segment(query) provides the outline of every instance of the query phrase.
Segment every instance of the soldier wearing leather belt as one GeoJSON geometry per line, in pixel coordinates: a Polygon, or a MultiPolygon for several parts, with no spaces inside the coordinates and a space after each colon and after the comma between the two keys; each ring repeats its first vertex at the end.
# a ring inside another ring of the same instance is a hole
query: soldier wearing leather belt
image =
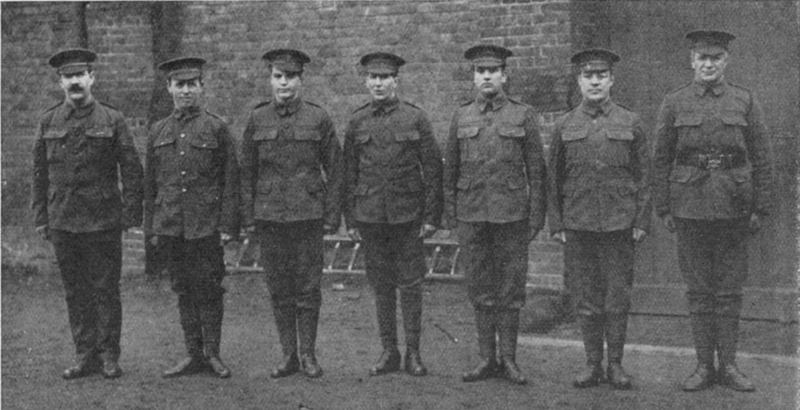
{"type": "Polygon", "coordinates": [[[670,232],[677,231],[679,265],[688,288],[687,292],[692,330],[698,363],[696,370],[682,384],[685,391],[703,390],[717,383],[742,391],[751,391],[755,388],[752,382],[738,370],[735,360],[742,303],[742,286],[747,276],[747,238],[761,227],[761,219],[769,213],[769,187],[772,178],[769,145],[760,105],[749,90],[731,83],[723,76],[730,57],[727,45],[735,38],[732,34],[720,31],[698,30],[685,35],[692,43],[691,59],[695,74],[692,82],[666,96],[661,107],[657,122],[654,164],[655,202],[656,210],[670,232]],[[716,351],[719,366],[713,365],[716,351]]]}

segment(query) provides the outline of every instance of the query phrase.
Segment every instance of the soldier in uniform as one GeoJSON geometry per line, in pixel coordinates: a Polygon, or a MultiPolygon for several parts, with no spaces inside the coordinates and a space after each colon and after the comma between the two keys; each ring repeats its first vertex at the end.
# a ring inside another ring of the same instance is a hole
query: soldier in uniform
{"type": "Polygon", "coordinates": [[[455,228],[461,250],[460,257],[465,270],[469,299],[475,310],[481,361],[475,369],[463,375],[463,381],[472,382],[500,375],[517,384],[525,384],[526,380],[515,362],[520,310],[525,303],[528,245],[543,226],[545,215],[545,165],[542,145],[534,112],[531,107],[507,97],[503,87],[507,80],[506,59],[513,54],[506,48],[490,45],[478,45],[468,49],[463,56],[471,61],[475,85],[478,90],[477,98],[459,107],[454,114],[451,122],[445,161],[444,183],[445,199],[445,222],[448,228],[455,228]],[[496,355],[496,339],[499,334],[499,361],[496,355]]]}
{"type": "Polygon", "coordinates": [[[278,49],[267,52],[263,57],[267,62],[274,101],[258,104],[250,114],[243,136],[242,165],[243,218],[246,231],[256,233],[261,247],[261,264],[264,268],[275,320],[283,353],[283,360],[271,374],[273,378],[285,377],[302,370],[308,378],[322,377],[323,372],[315,357],[315,345],[321,300],[320,284],[323,266],[323,235],[335,233],[340,223],[341,150],[332,121],[324,109],[301,98],[304,65],[311,61],[304,52],[291,49],[278,49]]]}
{"type": "Polygon", "coordinates": [[[423,239],[434,233],[441,216],[441,156],[433,134],[432,125],[423,111],[414,105],[400,100],[396,94],[399,67],[405,63],[401,57],[388,53],[376,52],[362,56],[360,63],[366,73],[366,85],[373,100],[354,112],[346,129],[344,151],[345,181],[343,207],[349,236],[354,240],[364,242],[367,277],[375,293],[377,317],[383,352],[369,374],[379,375],[399,370],[401,359],[397,346],[396,311],[396,292],[399,288],[406,345],[404,370],[415,377],[428,373],[420,358],[420,346],[422,303],[422,284],[426,268],[423,251],[423,239]]]}
{"type": "Polygon", "coordinates": [[[96,101],[91,92],[95,76],[92,66],[97,57],[93,51],[82,49],[71,49],[58,52],[49,59],[49,64],[57,70],[65,97],[64,101],[46,111],[41,117],[33,152],[34,172],[32,188],[32,205],[36,230],[39,235],[53,244],[65,289],[69,322],[76,349],[76,363],[62,373],[65,380],[82,377],[97,371],[100,364],[103,377],[117,378],[123,373],[117,362],[119,357],[122,314],[119,286],[122,254],[121,235],[124,230],[142,224],[142,167],[123,114],[111,106],[96,101]]]}
{"type": "Polygon", "coordinates": [[[683,382],[682,388],[687,391],[704,390],[716,382],[739,391],[754,391],[754,384],[737,369],[735,360],[742,303],[742,287],[748,274],[747,251],[747,237],[759,229],[769,207],[769,188],[772,178],[770,151],[767,132],[762,119],[762,110],[752,92],[725,79],[725,69],[730,59],[728,45],[735,37],[725,31],[699,30],[688,33],[686,37],[692,44],[691,61],[694,72],[694,81],[666,95],[661,107],[656,128],[656,146],[654,160],[654,199],[656,211],[670,232],[677,231],[678,263],[686,284],[692,331],[698,362],[695,372],[683,382]],[[718,367],[714,366],[714,351],[717,351],[718,367]]]}
{"type": "Polygon", "coordinates": [[[234,142],[224,121],[202,108],[203,81],[202,67],[206,60],[195,57],[185,57],[162,62],[158,67],[167,74],[167,87],[173,98],[174,112],[153,125],[148,136],[145,175],[145,233],[153,236],[152,245],[158,246],[165,256],[172,286],[178,297],[179,315],[188,356],[162,375],[168,378],[210,369],[220,378],[230,377],[231,372],[219,357],[223,308],[223,295],[225,290],[221,285],[225,274],[223,243],[238,237],[239,195],[240,185],[237,160],[234,142]]]}
{"type": "Polygon", "coordinates": [[[583,337],[587,366],[572,383],[579,388],[595,386],[605,377],[601,366],[605,339],[608,355],[607,380],[616,389],[630,389],[632,382],[621,366],[625,341],[634,265],[635,243],[643,240],[649,227],[651,207],[648,171],[650,166],[648,148],[639,115],[613,102],[609,93],[614,83],[613,64],[619,61],[619,56],[611,51],[600,49],[590,49],[573,54],[571,60],[578,72],[577,79],[582,95],[581,105],[557,119],[549,154],[549,222],[551,235],[564,245],[565,277],[583,337]]]}

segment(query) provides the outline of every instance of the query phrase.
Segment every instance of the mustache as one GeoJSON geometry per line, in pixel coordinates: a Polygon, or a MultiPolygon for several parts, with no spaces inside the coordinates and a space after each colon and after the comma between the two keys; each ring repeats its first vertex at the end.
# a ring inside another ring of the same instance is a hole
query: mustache
{"type": "Polygon", "coordinates": [[[83,87],[79,85],[71,85],[68,90],[71,91],[83,91],[83,87]]]}

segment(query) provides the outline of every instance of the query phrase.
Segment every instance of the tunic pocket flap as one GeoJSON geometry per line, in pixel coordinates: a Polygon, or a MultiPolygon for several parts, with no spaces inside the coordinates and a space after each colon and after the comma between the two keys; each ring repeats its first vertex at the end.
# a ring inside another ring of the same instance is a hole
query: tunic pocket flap
{"type": "Polygon", "coordinates": [[[522,138],[526,135],[524,127],[516,126],[503,125],[498,128],[498,134],[504,137],[511,138],[522,138]]]}
{"type": "Polygon", "coordinates": [[[395,140],[398,141],[415,141],[420,139],[419,131],[413,130],[412,131],[408,131],[398,132],[395,133],[395,140]]]}
{"type": "Polygon", "coordinates": [[[682,166],[675,166],[669,176],[669,181],[674,182],[685,183],[691,180],[696,170],[692,167],[682,166]]]}
{"type": "Polygon", "coordinates": [[[43,136],[44,139],[59,139],[63,138],[68,134],[68,130],[48,130],[43,136]]]}
{"type": "Polygon", "coordinates": [[[257,185],[257,192],[260,194],[267,194],[271,192],[272,187],[273,183],[272,181],[268,181],[260,180],[257,185]]]}
{"type": "Polygon", "coordinates": [[[702,115],[691,113],[679,113],[675,119],[674,126],[678,127],[683,126],[700,126],[703,120],[702,115]]]}
{"type": "Polygon", "coordinates": [[[254,141],[273,140],[277,139],[277,128],[271,129],[259,129],[254,133],[253,138],[254,141]]]}
{"type": "Polygon", "coordinates": [[[156,138],[156,139],[153,144],[154,149],[155,148],[167,145],[172,144],[175,142],[175,136],[170,134],[163,134],[156,138]]]}
{"type": "Polygon", "coordinates": [[[294,140],[303,140],[320,141],[322,137],[319,131],[315,129],[304,129],[296,129],[294,133],[294,140]]]}
{"type": "Polygon", "coordinates": [[[722,122],[728,125],[743,126],[747,126],[748,123],[743,113],[737,112],[723,112],[721,118],[722,122]]]}
{"type": "Polygon", "coordinates": [[[731,170],[730,172],[734,180],[738,183],[742,183],[750,181],[752,179],[752,175],[749,168],[745,168],[740,170],[731,170]]]}
{"type": "Polygon", "coordinates": [[[392,191],[397,192],[417,192],[422,190],[422,181],[418,178],[411,178],[407,179],[392,181],[391,186],[392,191]]]}
{"type": "Polygon", "coordinates": [[[85,131],[85,135],[89,137],[98,138],[111,138],[113,135],[113,130],[109,127],[95,127],[85,131]]]}
{"type": "Polygon", "coordinates": [[[634,137],[631,131],[625,130],[608,130],[607,135],[608,139],[616,140],[633,141],[634,137]]]}
{"type": "Polygon", "coordinates": [[[205,149],[214,149],[218,148],[218,141],[212,136],[202,136],[201,134],[200,138],[196,138],[191,140],[191,144],[193,147],[205,149]]]}
{"type": "Polygon", "coordinates": [[[457,185],[456,185],[459,190],[468,190],[471,185],[471,180],[466,178],[462,178],[457,181],[457,185]]]}
{"type": "Polygon", "coordinates": [[[587,130],[583,129],[567,129],[563,131],[563,132],[561,137],[563,141],[574,141],[583,139],[587,138],[588,134],[587,130]]]}
{"type": "Polygon", "coordinates": [[[510,189],[514,190],[526,187],[527,184],[525,178],[521,176],[517,175],[512,175],[514,176],[509,176],[507,179],[507,184],[510,189]]]}
{"type": "Polygon", "coordinates": [[[477,136],[480,130],[480,127],[478,127],[472,126],[474,127],[466,127],[460,128],[458,129],[457,138],[462,139],[467,138],[471,138],[477,136]]]}
{"type": "Polygon", "coordinates": [[[368,142],[370,140],[371,136],[369,132],[367,131],[364,131],[360,132],[355,135],[355,139],[356,143],[360,144],[364,144],[368,142]]]}

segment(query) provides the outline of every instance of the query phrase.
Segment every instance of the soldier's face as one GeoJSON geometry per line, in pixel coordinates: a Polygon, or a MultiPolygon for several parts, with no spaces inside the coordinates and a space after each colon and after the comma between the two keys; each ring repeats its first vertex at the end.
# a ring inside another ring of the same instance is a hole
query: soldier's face
{"type": "Polygon", "coordinates": [[[270,82],[274,98],[276,101],[281,103],[292,100],[298,95],[302,86],[302,74],[299,72],[287,72],[273,66],[271,69],[270,82]]]}
{"type": "Polygon", "coordinates": [[[578,81],[583,98],[585,101],[598,103],[607,100],[610,95],[610,90],[614,81],[614,77],[610,70],[592,71],[582,70],[578,77],[578,81]]]}
{"type": "Polygon", "coordinates": [[[193,79],[185,80],[170,79],[169,81],[168,90],[173,98],[175,108],[180,109],[199,106],[203,90],[202,80],[198,77],[193,79]]]}
{"type": "Polygon", "coordinates": [[[474,67],[474,84],[482,95],[487,98],[491,98],[498,94],[507,80],[507,78],[503,67],[498,66],[496,67],[474,67]]]}
{"type": "Polygon", "coordinates": [[[66,99],[72,104],[79,106],[87,102],[91,101],[91,86],[93,85],[94,79],[93,73],[87,70],[77,73],[60,75],[60,86],[65,92],[66,99]]]}
{"type": "Polygon", "coordinates": [[[396,76],[389,74],[368,73],[366,79],[366,85],[373,99],[379,101],[386,100],[394,97],[395,96],[398,80],[396,76]]]}
{"type": "Polygon", "coordinates": [[[722,52],[712,53],[698,52],[692,51],[692,67],[695,72],[695,80],[706,83],[712,83],[716,82],[722,78],[728,61],[728,53],[723,51],[722,52]]]}

